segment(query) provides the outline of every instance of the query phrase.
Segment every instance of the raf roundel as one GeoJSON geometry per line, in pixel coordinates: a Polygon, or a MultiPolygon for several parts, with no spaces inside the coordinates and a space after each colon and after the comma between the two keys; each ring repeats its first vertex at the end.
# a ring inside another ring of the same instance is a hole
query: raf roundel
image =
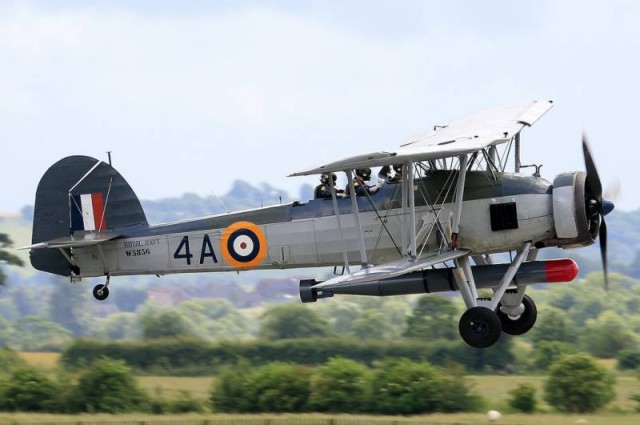
{"type": "Polygon", "coordinates": [[[256,267],[262,263],[266,255],[267,249],[267,241],[261,228],[250,222],[242,221],[234,223],[225,229],[221,238],[221,250],[223,257],[228,264],[235,267],[244,269],[256,267]]]}

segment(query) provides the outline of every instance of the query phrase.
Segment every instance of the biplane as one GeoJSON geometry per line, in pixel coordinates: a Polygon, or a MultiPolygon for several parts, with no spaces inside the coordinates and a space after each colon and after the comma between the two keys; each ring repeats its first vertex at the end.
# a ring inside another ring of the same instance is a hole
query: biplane
{"type": "Polygon", "coordinates": [[[568,282],[576,277],[579,269],[572,259],[537,260],[537,252],[546,247],[576,248],[592,244],[599,238],[606,280],[606,225],[604,216],[614,208],[611,202],[603,199],[601,183],[586,141],[582,141],[586,170],[563,173],[550,180],[541,177],[539,164],[525,174],[520,155],[521,131],[537,122],[553,105],[549,100],[487,110],[435,128],[430,133],[412,138],[393,151],[359,154],[296,172],[292,176],[347,174],[349,196],[338,196],[333,179],[328,177],[331,197],[265,207],[166,224],[150,225],[135,193],[120,174],[108,163],[86,156],[71,156],[58,161],[46,171],[37,188],[30,259],[34,268],[74,279],[103,276],[107,279],[93,288],[93,296],[100,301],[108,297],[111,276],[300,268],[332,266],[335,274],[327,280],[300,280],[300,299],[304,303],[343,294],[379,296],[459,291],[466,307],[459,321],[460,335],[471,347],[490,347],[502,334],[521,335],[533,328],[537,315],[535,303],[525,292],[529,284],[568,282]],[[359,196],[353,185],[354,173],[374,167],[389,170],[392,165],[397,172],[394,180],[382,175],[379,190],[359,196]]]}

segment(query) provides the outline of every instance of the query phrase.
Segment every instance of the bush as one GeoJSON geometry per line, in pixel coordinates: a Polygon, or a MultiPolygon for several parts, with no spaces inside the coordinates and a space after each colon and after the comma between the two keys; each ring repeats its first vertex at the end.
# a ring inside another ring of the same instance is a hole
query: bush
{"type": "Polygon", "coordinates": [[[56,412],[61,410],[60,396],[61,388],[57,383],[50,379],[41,371],[28,366],[18,366],[9,373],[8,379],[0,384],[0,410],[11,411],[44,412],[56,412]]]}
{"type": "Polygon", "coordinates": [[[485,402],[481,397],[473,393],[472,388],[465,379],[462,367],[454,363],[450,363],[441,373],[441,386],[438,401],[437,411],[448,413],[465,412],[479,412],[484,408],[485,402]]]}
{"type": "Polygon", "coordinates": [[[67,404],[70,411],[117,413],[122,413],[145,410],[148,402],[146,395],[140,390],[130,369],[124,362],[106,358],[97,361],[81,373],[75,386],[72,390],[67,404]]]}
{"type": "Polygon", "coordinates": [[[563,356],[551,366],[548,379],[545,385],[545,399],[550,405],[563,412],[578,413],[594,412],[604,406],[615,398],[614,388],[615,378],[605,369],[597,364],[591,357],[583,354],[576,354],[563,356]]]}
{"type": "Polygon", "coordinates": [[[244,368],[229,368],[219,376],[214,385],[210,398],[214,411],[227,412],[302,412],[307,410],[309,395],[310,373],[305,367],[297,365],[281,363],[272,363],[248,371],[244,368]]]}
{"type": "Polygon", "coordinates": [[[369,404],[369,399],[371,391],[371,374],[365,366],[352,360],[341,358],[333,358],[324,365],[317,368],[312,374],[310,388],[310,408],[317,411],[341,413],[354,413],[366,411],[369,404]]]}
{"type": "Polygon", "coordinates": [[[21,366],[26,366],[26,362],[20,357],[18,353],[13,350],[9,348],[0,348],[0,374],[8,373],[16,367],[21,366]]]}
{"type": "Polygon", "coordinates": [[[628,349],[624,349],[626,350],[621,350],[617,357],[617,369],[622,370],[637,370],[640,366],[640,351],[636,350],[628,349]]]}
{"type": "Polygon", "coordinates": [[[210,394],[210,399],[212,411],[216,412],[239,413],[247,412],[251,411],[253,400],[249,400],[247,396],[248,391],[247,387],[249,371],[250,371],[248,363],[243,363],[237,366],[226,366],[214,382],[210,394]]]}
{"type": "Polygon", "coordinates": [[[534,386],[525,382],[524,384],[520,384],[514,389],[509,392],[511,396],[509,400],[509,404],[514,410],[525,413],[533,413],[536,409],[536,390],[534,386]]]}
{"type": "Polygon", "coordinates": [[[434,367],[427,363],[414,363],[405,359],[380,362],[376,365],[373,383],[373,410],[378,413],[389,414],[415,414],[435,412],[438,408],[438,402],[440,398],[441,379],[434,367]]]}
{"type": "Polygon", "coordinates": [[[249,376],[247,385],[250,394],[256,402],[255,407],[257,412],[302,412],[308,409],[310,374],[307,368],[297,365],[281,363],[273,363],[255,369],[249,376]]]}

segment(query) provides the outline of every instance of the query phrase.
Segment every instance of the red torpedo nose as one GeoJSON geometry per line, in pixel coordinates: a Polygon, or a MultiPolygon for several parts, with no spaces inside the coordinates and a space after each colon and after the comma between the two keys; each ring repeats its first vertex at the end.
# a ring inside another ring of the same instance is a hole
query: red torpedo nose
{"type": "Polygon", "coordinates": [[[579,270],[577,263],[571,259],[559,259],[555,260],[546,260],[545,265],[546,283],[560,283],[573,281],[577,277],[579,270]]]}

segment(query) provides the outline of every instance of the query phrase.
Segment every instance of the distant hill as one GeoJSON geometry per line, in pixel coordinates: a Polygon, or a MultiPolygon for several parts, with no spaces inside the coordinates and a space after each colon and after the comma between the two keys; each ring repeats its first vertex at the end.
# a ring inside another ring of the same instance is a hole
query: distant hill
{"type": "Polygon", "coordinates": [[[227,194],[221,196],[211,195],[205,198],[195,194],[187,193],[178,198],[167,198],[153,201],[140,200],[150,223],[161,223],[203,216],[267,206],[287,203],[297,200],[310,200],[313,196],[313,188],[309,185],[301,186],[299,197],[294,197],[285,191],[274,187],[267,183],[254,186],[242,180],[236,180],[227,194]]]}

